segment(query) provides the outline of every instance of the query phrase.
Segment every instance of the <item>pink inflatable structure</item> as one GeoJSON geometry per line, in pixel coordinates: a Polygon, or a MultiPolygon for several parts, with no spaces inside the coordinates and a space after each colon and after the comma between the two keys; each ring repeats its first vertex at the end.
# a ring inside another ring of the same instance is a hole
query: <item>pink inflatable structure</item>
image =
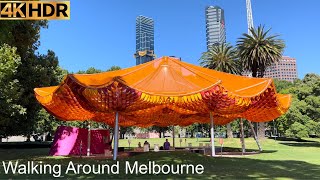
{"type": "MultiPolygon", "coordinates": [[[[56,131],[53,143],[50,150],[49,155],[59,156],[74,155],[87,155],[88,135],[88,129],[72,127],[64,126],[59,126],[56,131]]],[[[110,134],[109,130],[101,129],[96,130],[90,130],[91,137],[90,146],[90,154],[104,154],[105,149],[111,150],[111,145],[110,134]]]]}

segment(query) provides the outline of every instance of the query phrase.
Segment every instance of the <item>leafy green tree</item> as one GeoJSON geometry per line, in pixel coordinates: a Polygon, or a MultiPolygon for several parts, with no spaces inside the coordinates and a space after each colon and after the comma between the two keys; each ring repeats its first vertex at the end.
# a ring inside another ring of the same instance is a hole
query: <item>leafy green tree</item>
{"type": "MultiPolygon", "coordinates": [[[[273,80],[276,87],[276,89],[278,93],[282,92],[282,91],[292,87],[295,85],[291,82],[283,80],[273,79],[275,80],[273,80]]],[[[287,93],[282,93],[285,94],[289,94],[287,93]]]]}
{"type": "MultiPolygon", "coordinates": [[[[78,74],[91,74],[104,72],[102,70],[94,68],[95,67],[91,67],[86,70],[85,71],[81,70],[76,73],[78,74]]],[[[112,71],[119,70],[122,68],[118,66],[111,66],[110,68],[105,71],[112,71]]]]}
{"type": "Polygon", "coordinates": [[[24,129],[24,134],[31,134],[35,131],[38,119],[38,114],[42,108],[35,98],[34,93],[34,88],[58,85],[60,83],[60,79],[62,75],[62,72],[58,65],[58,58],[53,51],[49,50],[46,55],[35,55],[29,56],[28,63],[24,63],[25,67],[21,68],[20,69],[18,77],[23,88],[22,96],[20,96],[20,102],[27,108],[27,112],[25,116],[20,116],[20,121],[25,124],[24,129]]]}
{"type": "Polygon", "coordinates": [[[40,33],[41,29],[46,28],[44,29],[48,28],[48,21],[44,20],[30,20],[26,21],[22,20],[11,20],[7,21],[0,21],[0,44],[6,43],[11,46],[17,48],[17,52],[20,56],[21,58],[22,64],[26,63],[26,62],[28,55],[33,54],[38,48],[40,44],[40,33]]]}
{"type": "Polygon", "coordinates": [[[278,132],[284,135],[291,137],[296,137],[300,138],[312,136],[320,136],[320,113],[320,102],[318,89],[319,87],[320,76],[316,74],[307,74],[304,79],[295,81],[293,84],[286,87],[282,85],[278,85],[284,82],[276,81],[276,87],[283,87],[283,89],[279,88],[281,93],[285,92],[292,94],[292,102],[290,108],[286,114],[280,117],[275,121],[278,132]]]}
{"type": "Polygon", "coordinates": [[[0,48],[0,138],[12,135],[14,135],[18,129],[17,127],[21,126],[17,115],[23,115],[26,113],[26,109],[22,106],[18,100],[21,93],[21,88],[18,81],[15,77],[18,68],[21,64],[21,59],[17,53],[17,49],[10,46],[4,43],[0,48]]]}
{"type": "Polygon", "coordinates": [[[162,138],[162,137],[165,138],[165,132],[169,131],[170,129],[170,127],[165,127],[153,126],[149,128],[149,131],[154,131],[158,133],[159,133],[159,137],[162,138]]]}
{"type": "Polygon", "coordinates": [[[286,132],[286,136],[289,137],[297,137],[299,138],[308,137],[308,131],[306,127],[302,124],[298,122],[294,122],[286,132]]]}
{"type": "MultiPolygon", "coordinates": [[[[56,119],[45,111],[35,99],[33,89],[37,87],[42,87],[58,85],[61,81],[61,79],[65,76],[67,72],[58,66],[58,58],[53,51],[49,50],[46,54],[41,54],[33,55],[29,62],[27,63],[29,70],[23,70],[19,72],[23,74],[29,72],[30,74],[23,76],[23,93],[21,97],[20,95],[20,100],[24,105],[27,109],[27,114],[19,117],[19,122],[25,124],[25,126],[21,126],[22,130],[22,134],[29,135],[36,133],[52,132],[56,128],[57,124],[56,119]]],[[[19,77],[22,79],[22,76],[19,77]]]]}
{"type": "MultiPolygon", "coordinates": [[[[277,35],[269,35],[270,29],[265,31],[263,26],[260,25],[257,29],[251,28],[250,30],[250,34],[245,33],[238,39],[237,44],[240,59],[243,70],[247,71],[252,72],[252,77],[263,77],[265,72],[266,68],[272,64],[277,62],[281,59],[285,45],[283,40],[279,39],[277,35]]],[[[259,127],[260,128],[256,127],[258,138],[264,138],[265,134],[265,123],[261,122],[263,123],[259,123],[259,127]]],[[[257,126],[256,122],[254,126],[257,126]]]]}
{"type": "Polygon", "coordinates": [[[91,67],[89,68],[85,71],[81,70],[76,73],[78,74],[88,74],[101,73],[102,71],[102,70],[94,68],[95,67],[91,67]]]}
{"type": "Polygon", "coordinates": [[[14,117],[20,124],[24,125],[15,127],[15,134],[31,134],[34,129],[35,130],[37,113],[39,112],[41,108],[34,97],[34,93],[33,89],[37,87],[41,87],[43,85],[50,85],[52,81],[48,80],[51,74],[46,75],[45,70],[46,67],[41,60],[43,57],[35,52],[40,44],[39,37],[40,39],[40,32],[42,28],[48,28],[47,21],[0,21],[0,29],[1,33],[0,38],[0,43],[6,43],[12,46],[17,48],[17,53],[21,59],[21,65],[17,67],[17,71],[14,78],[18,81],[21,88],[20,89],[19,97],[16,98],[20,104],[20,105],[24,107],[26,113],[22,114],[15,114],[14,117]]]}
{"type": "Polygon", "coordinates": [[[124,139],[125,134],[130,134],[134,135],[134,127],[121,127],[120,130],[120,139],[124,139]]]}
{"type": "Polygon", "coordinates": [[[110,68],[105,71],[111,71],[120,70],[122,68],[118,66],[111,66],[110,68]]]}
{"type": "Polygon", "coordinates": [[[197,132],[198,132],[199,123],[194,123],[194,124],[187,126],[186,125],[186,129],[185,127],[187,133],[189,133],[191,138],[194,138],[194,134],[197,132]]]}

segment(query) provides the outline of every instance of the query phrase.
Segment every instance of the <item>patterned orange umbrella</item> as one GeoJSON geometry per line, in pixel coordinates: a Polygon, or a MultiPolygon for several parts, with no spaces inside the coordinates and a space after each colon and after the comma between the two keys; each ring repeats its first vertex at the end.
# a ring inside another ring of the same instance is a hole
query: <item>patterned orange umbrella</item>
{"type": "Polygon", "coordinates": [[[35,89],[36,98],[48,112],[62,120],[92,120],[106,123],[110,125],[114,125],[114,116],[115,112],[119,112],[119,122],[120,126],[133,126],[146,127],[154,125],[163,126],[176,125],[185,126],[194,123],[207,123],[210,121],[209,112],[213,114],[215,124],[226,124],[237,118],[244,118],[254,122],[264,122],[273,120],[286,112],[290,105],[291,99],[291,95],[285,95],[277,94],[272,79],[264,78],[252,78],[229,74],[204,68],[176,60],[175,58],[163,57],[150,62],[129,68],[120,70],[95,74],[71,74],[67,75],[59,86],[38,88],[35,89]]]}

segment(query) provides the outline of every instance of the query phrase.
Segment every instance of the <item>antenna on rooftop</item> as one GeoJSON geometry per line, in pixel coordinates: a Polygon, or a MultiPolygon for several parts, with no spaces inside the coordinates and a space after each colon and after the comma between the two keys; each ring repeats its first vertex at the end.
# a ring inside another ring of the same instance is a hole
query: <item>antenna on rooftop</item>
{"type": "Polygon", "coordinates": [[[252,13],[251,2],[251,0],[246,0],[246,4],[247,16],[248,32],[249,35],[252,35],[250,31],[251,28],[254,28],[252,13]]]}

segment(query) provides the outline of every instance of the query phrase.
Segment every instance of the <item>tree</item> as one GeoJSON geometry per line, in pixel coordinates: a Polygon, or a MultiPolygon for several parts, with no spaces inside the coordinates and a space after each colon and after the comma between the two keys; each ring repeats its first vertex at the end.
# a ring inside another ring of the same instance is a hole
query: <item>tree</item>
{"type": "Polygon", "coordinates": [[[134,136],[134,127],[121,127],[120,130],[120,139],[124,139],[125,134],[133,134],[134,136]]]}
{"type": "Polygon", "coordinates": [[[252,77],[263,77],[266,68],[272,64],[277,62],[281,59],[282,55],[285,45],[283,40],[278,39],[278,35],[269,35],[270,30],[265,31],[263,26],[260,25],[257,29],[251,28],[250,31],[252,35],[245,33],[244,32],[243,37],[240,37],[237,42],[237,47],[239,51],[239,55],[242,67],[245,68],[242,70],[252,71],[252,77]]]}
{"type": "Polygon", "coordinates": [[[102,70],[94,68],[95,67],[91,67],[89,68],[85,71],[80,70],[80,71],[77,72],[77,74],[88,74],[101,73],[102,71],[102,70]]]}
{"type": "Polygon", "coordinates": [[[198,131],[198,129],[199,123],[195,123],[186,127],[186,134],[187,132],[190,133],[190,137],[193,138],[194,138],[194,133],[198,131]]]}
{"type": "Polygon", "coordinates": [[[286,136],[289,137],[296,137],[300,138],[304,137],[308,137],[308,131],[306,127],[300,123],[298,122],[294,122],[286,132],[286,136]]]}
{"type": "MultiPolygon", "coordinates": [[[[210,47],[208,51],[203,53],[200,59],[200,65],[207,68],[228,73],[235,74],[241,74],[240,66],[237,49],[233,47],[229,44],[223,44],[214,45],[210,47]]],[[[233,138],[232,128],[229,122],[227,125],[227,134],[228,138],[233,138]]]]}
{"type": "MultiPolygon", "coordinates": [[[[281,58],[285,45],[283,40],[278,39],[278,35],[269,35],[270,30],[265,31],[263,26],[260,25],[257,29],[251,28],[250,30],[251,34],[244,33],[243,36],[238,39],[237,44],[240,59],[243,70],[247,71],[252,72],[252,77],[260,77],[262,78],[267,67],[274,63],[278,62],[281,58]]],[[[265,134],[265,123],[261,122],[263,123],[259,123],[259,127],[260,128],[256,127],[258,138],[264,138],[265,134]]]]}
{"type": "Polygon", "coordinates": [[[277,92],[283,92],[283,94],[288,94],[288,92],[286,93],[282,91],[284,91],[289,88],[293,87],[294,85],[294,83],[288,81],[275,79],[273,80],[276,87],[277,92]]]}
{"type": "Polygon", "coordinates": [[[120,70],[122,68],[118,66],[111,66],[110,68],[105,71],[111,71],[120,70]]]}
{"type": "Polygon", "coordinates": [[[280,81],[275,81],[275,84],[280,93],[288,93],[292,94],[292,102],[290,107],[287,113],[278,118],[275,122],[278,132],[289,137],[293,137],[302,138],[312,136],[320,136],[320,101],[318,87],[319,89],[320,76],[316,74],[307,74],[302,80],[298,80],[291,84],[291,85],[284,82],[280,81]],[[287,84],[287,86],[283,85],[287,84]]]}
{"type": "Polygon", "coordinates": [[[40,36],[40,29],[48,27],[47,21],[1,21],[0,24],[1,35],[0,36],[0,43],[6,43],[17,48],[17,53],[21,59],[21,65],[17,69],[17,73],[15,73],[14,77],[19,83],[21,88],[20,89],[19,97],[16,98],[19,102],[21,106],[25,107],[25,113],[21,114],[15,114],[12,118],[17,120],[21,125],[16,127],[14,133],[18,135],[23,134],[31,134],[34,129],[36,125],[36,121],[37,113],[41,110],[41,106],[37,102],[35,98],[33,89],[40,86],[49,84],[43,81],[48,81],[51,77],[45,74],[46,73],[42,74],[38,72],[45,72],[46,65],[42,64],[40,55],[36,53],[36,49],[37,50],[40,44],[39,40],[40,36]]]}
{"type": "Polygon", "coordinates": [[[21,93],[21,88],[18,81],[15,77],[18,68],[21,64],[21,60],[17,52],[17,48],[13,48],[6,44],[0,46],[0,138],[5,137],[10,135],[14,135],[21,125],[20,126],[19,120],[17,115],[23,115],[26,113],[26,109],[20,104],[18,100],[21,93]]]}
{"type": "Polygon", "coordinates": [[[213,69],[215,70],[233,74],[241,74],[240,68],[239,67],[238,54],[237,49],[233,47],[229,44],[221,44],[219,45],[215,45],[211,46],[207,52],[202,53],[202,55],[200,59],[200,65],[206,68],[213,69]]]}
{"type": "Polygon", "coordinates": [[[22,20],[10,20],[8,21],[0,21],[0,42],[1,44],[6,43],[11,46],[17,48],[17,52],[20,56],[21,58],[22,64],[26,62],[27,58],[28,55],[33,54],[38,48],[40,44],[40,30],[43,28],[48,28],[48,21],[44,20],[30,20],[26,21],[22,20]]]}
{"type": "Polygon", "coordinates": [[[34,88],[58,85],[63,77],[65,76],[66,72],[58,66],[58,58],[52,50],[48,50],[47,54],[33,54],[28,56],[28,62],[24,63],[25,67],[19,69],[20,74],[16,77],[19,77],[22,85],[23,94],[20,97],[20,101],[27,109],[26,115],[18,117],[20,122],[25,126],[21,126],[22,130],[22,134],[29,136],[34,133],[44,133],[44,130],[52,131],[52,129],[56,127],[56,122],[54,122],[56,119],[45,111],[43,109],[37,101],[34,95],[34,88]]]}
{"type": "Polygon", "coordinates": [[[149,132],[151,129],[151,131],[155,131],[155,132],[159,133],[159,137],[162,138],[162,135],[160,134],[163,134],[163,138],[165,138],[165,132],[170,130],[170,127],[165,127],[153,126],[149,128],[149,132]]]}

